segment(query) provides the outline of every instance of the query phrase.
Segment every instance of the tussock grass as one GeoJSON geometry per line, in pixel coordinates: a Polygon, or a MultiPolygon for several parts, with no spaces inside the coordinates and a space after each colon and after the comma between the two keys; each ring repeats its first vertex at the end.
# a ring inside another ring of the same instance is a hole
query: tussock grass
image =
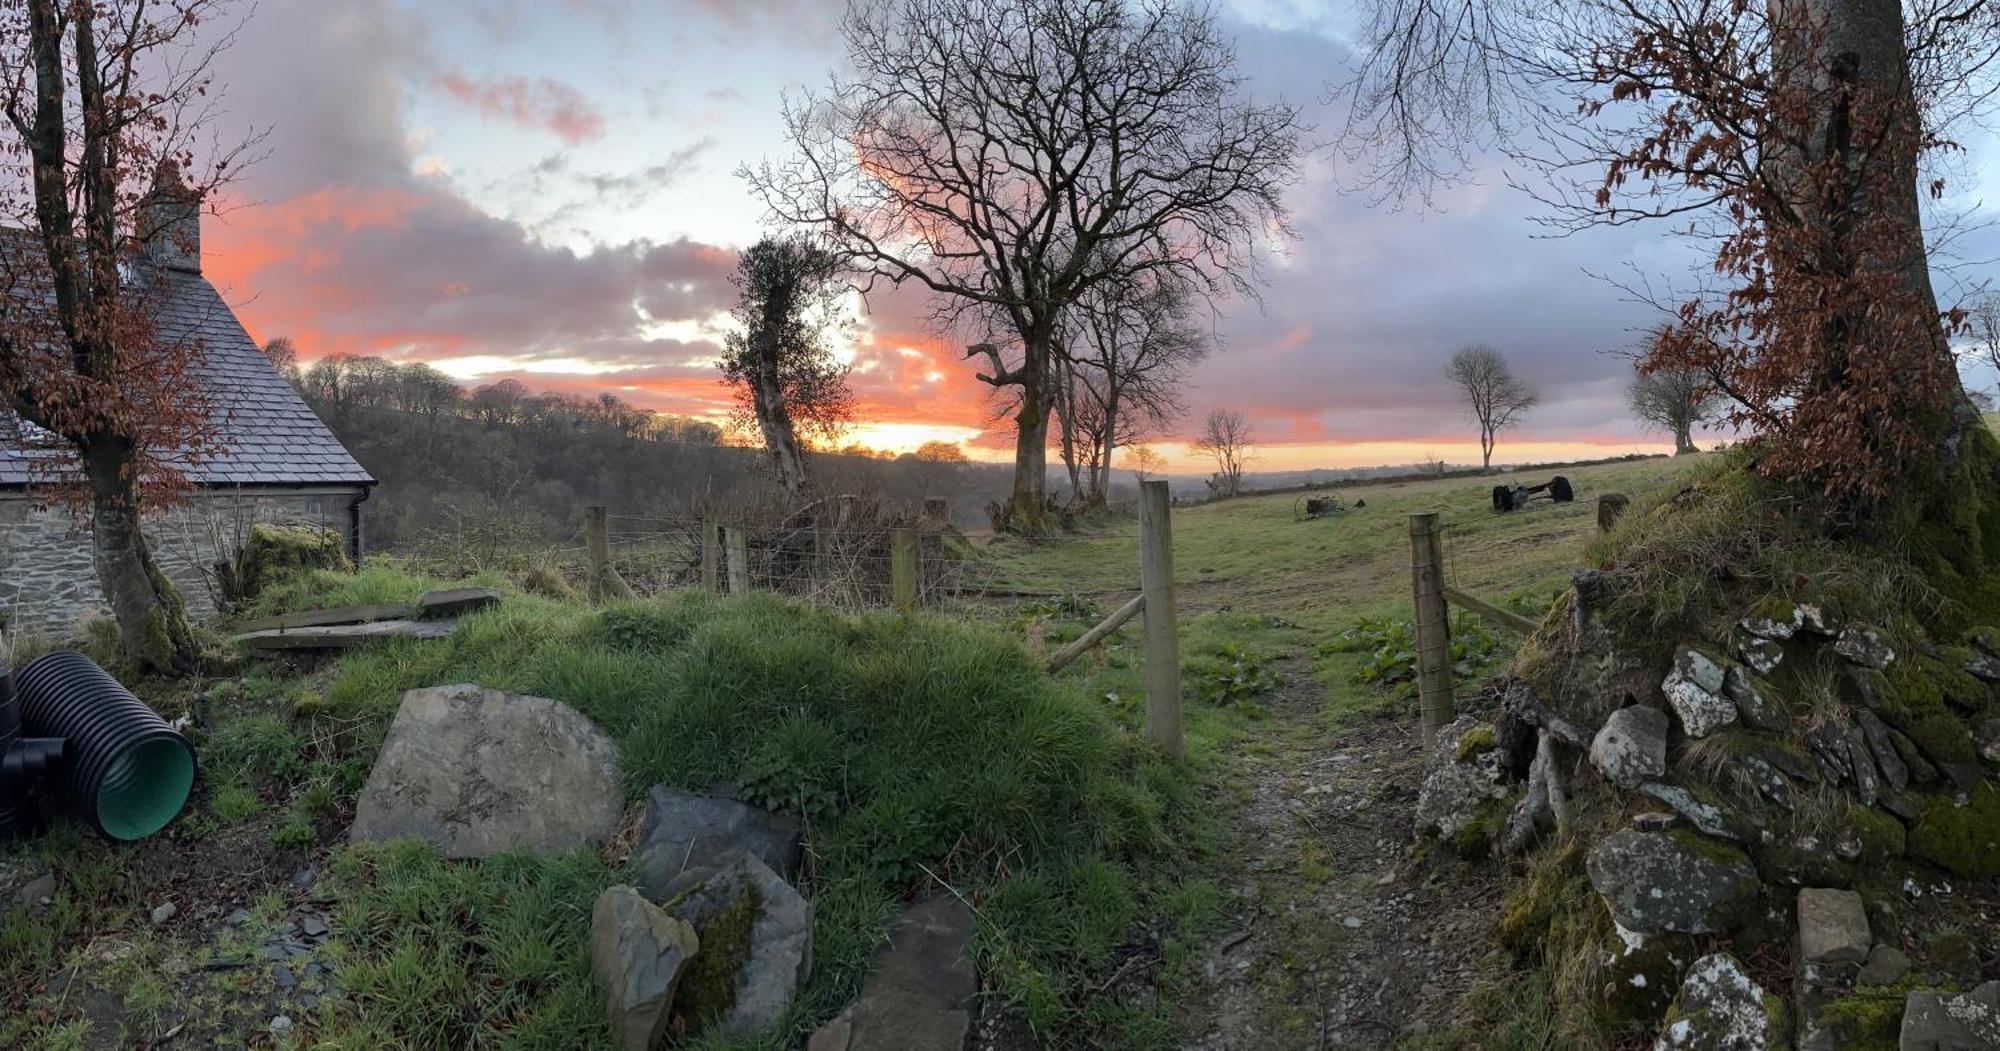
{"type": "MultiPolygon", "coordinates": [[[[1097,994],[1142,913],[1161,926],[1204,914],[1203,896],[1187,894],[1167,847],[1193,837],[1207,809],[1188,770],[1158,758],[1111,707],[1043,676],[1017,644],[999,634],[927,618],[880,615],[849,619],[761,595],[738,601],[688,593],[597,610],[523,595],[467,618],[447,640],[397,642],[343,657],[325,677],[311,720],[340,727],[357,754],[372,754],[406,688],[461,682],[554,698],[577,708],[618,740],[627,792],[636,799],[655,782],[696,790],[728,782],[756,801],[799,812],[808,823],[811,854],[799,883],[815,904],[815,963],[811,986],[772,1047],[797,1038],[851,999],[899,899],[946,885],[978,907],[981,960],[996,986],[1052,1045],[1155,1046],[1168,1038],[1156,1010],[1097,994]]],[[[420,847],[344,850],[335,869],[344,901],[339,951],[357,975],[347,1007],[328,1008],[329,1046],[567,1047],[602,1038],[601,1009],[583,958],[589,899],[620,875],[592,857],[449,865],[420,847]]],[[[422,585],[373,575],[294,588],[286,602],[396,601],[422,585]]],[[[237,733],[225,753],[258,754],[271,735],[262,730],[237,733]]]]}

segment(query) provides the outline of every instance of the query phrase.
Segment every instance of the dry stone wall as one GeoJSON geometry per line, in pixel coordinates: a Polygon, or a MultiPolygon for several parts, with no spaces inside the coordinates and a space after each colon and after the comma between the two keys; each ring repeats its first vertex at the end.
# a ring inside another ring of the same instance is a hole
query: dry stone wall
{"type": "MultiPolygon", "coordinates": [[[[88,523],[57,503],[21,492],[0,493],[0,624],[10,632],[60,634],[105,608],[95,575],[88,523]]],[[[215,561],[232,557],[255,523],[299,524],[335,530],[351,543],[351,507],[361,493],[360,489],[330,487],[292,490],[203,490],[182,505],[148,519],[148,535],[161,568],[176,583],[192,614],[207,617],[217,609],[211,572],[215,561]]]]}

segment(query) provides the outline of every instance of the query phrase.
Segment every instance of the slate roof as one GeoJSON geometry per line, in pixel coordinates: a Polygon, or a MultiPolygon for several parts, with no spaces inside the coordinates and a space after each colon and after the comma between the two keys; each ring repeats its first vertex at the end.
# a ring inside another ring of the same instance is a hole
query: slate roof
{"type": "MultiPolygon", "coordinates": [[[[146,268],[143,279],[162,282],[148,294],[161,340],[190,341],[198,350],[193,372],[210,398],[219,453],[213,449],[186,473],[195,484],[217,486],[367,485],[374,482],[258,348],[214,287],[197,272],[146,268]]],[[[0,408],[0,487],[18,487],[47,478],[31,471],[31,462],[45,455],[32,448],[30,425],[0,408]]]]}

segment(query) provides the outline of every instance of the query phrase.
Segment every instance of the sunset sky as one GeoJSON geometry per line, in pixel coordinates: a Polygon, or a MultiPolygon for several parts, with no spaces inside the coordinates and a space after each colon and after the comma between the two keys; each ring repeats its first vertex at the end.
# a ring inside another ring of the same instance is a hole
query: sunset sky
{"type": "MultiPolygon", "coordinates": [[[[787,87],[822,80],[838,61],[837,0],[603,0],[392,3],[388,0],[262,0],[220,67],[229,127],[268,129],[266,158],[244,174],[205,229],[205,266],[259,339],[289,334],[307,358],[343,351],[426,361],[472,385],[514,375],[536,389],[611,391],[650,409],[716,417],[729,403],[713,363],[734,292],[727,279],[737,251],[760,235],[762,214],[734,170],[781,152],[780,95],[787,87]]],[[[1628,228],[1552,240],[1498,164],[1424,209],[1386,205],[1351,189],[1357,174],[1323,148],[1288,197],[1300,238],[1267,263],[1263,302],[1224,303],[1217,350],[1192,377],[1189,420],[1216,406],[1245,411],[1262,443],[1253,470],[1479,458],[1474,435],[1439,370],[1453,349],[1472,340],[1497,345],[1541,391],[1544,403],[1498,451],[1502,461],[1590,456],[1667,447],[1635,425],[1624,408],[1625,360],[1617,356],[1654,317],[1599,275],[1684,273],[1692,256],[1662,228],[1628,228]]],[[[965,338],[926,331],[921,298],[907,293],[872,297],[856,333],[853,376],[862,420],[852,439],[898,451],[935,438],[963,442],[975,458],[1003,458],[1011,438],[961,352],[965,338]]],[[[1300,103],[1326,142],[1341,122],[1329,88],[1345,78],[1353,5],[1343,0],[1231,0],[1221,8],[1255,95],[1300,103]]],[[[1980,234],[1956,248],[1971,264],[1940,270],[1939,294],[1949,299],[1986,279],[2000,239],[1980,234]]],[[[1967,208],[1995,198],[2000,176],[1957,178],[1954,202],[1967,208]]],[[[1181,470],[1199,467],[1170,434],[1157,443],[1181,470]]],[[[1975,173],[1992,150],[1976,141],[1963,168],[1975,173]]]]}

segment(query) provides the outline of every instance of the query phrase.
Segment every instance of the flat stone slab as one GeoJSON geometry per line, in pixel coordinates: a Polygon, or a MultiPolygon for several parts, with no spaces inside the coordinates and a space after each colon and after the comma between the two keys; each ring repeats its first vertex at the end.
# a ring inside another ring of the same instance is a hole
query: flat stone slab
{"type": "Polygon", "coordinates": [[[1859,894],[1850,890],[1819,888],[1804,888],[1798,894],[1797,909],[1801,955],[1810,963],[1862,963],[1867,959],[1873,941],[1863,901],[1859,894]]]}
{"type": "Polygon", "coordinates": [[[687,922],[670,916],[630,886],[612,886],[601,893],[593,906],[590,936],[591,975],[605,995],[612,1042],[621,1051],[653,1051],[666,1033],[674,997],[686,965],[698,953],[699,943],[694,929],[687,922]]]}
{"type": "Polygon", "coordinates": [[[421,618],[454,616],[487,608],[497,604],[503,599],[499,592],[490,588],[462,587],[427,592],[413,605],[412,615],[421,618]]]}
{"type": "Polygon", "coordinates": [[[877,953],[858,999],[843,1014],[814,1035],[810,1051],[961,1051],[971,1029],[972,1003],[978,987],[970,946],[975,927],[972,912],[959,900],[946,894],[920,902],[907,909],[891,929],[889,945],[877,953]]]}
{"type": "Polygon", "coordinates": [[[437,639],[449,636],[458,624],[455,619],[425,621],[411,620],[385,620],[356,624],[283,628],[252,632],[235,636],[229,641],[257,651],[276,651],[344,649],[392,638],[437,639]]]}
{"type": "Polygon", "coordinates": [[[2000,981],[1990,981],[1965,994],[1953,995],[1934,992],[1913,992],[1908,997],[1899,1037],[1899,1051],[1985,1051],[2000,1046],[2000,981]]]}
{"type": "Polygon", "coordinates": [[[239,632],[244,635],[304,628],[350,625],[386,621],[435,618],[471,612],[498,604],[503,598],[498,591],[488,588],[468,587],[436,590],[426,593],[413,603],[371,604],[302,611],[247,622],[239,626],[239,632]]]}
{"type": "Polygon", "coordinates": [[[350,839],[358,843],[412,837],[432,843],[448,858],[478,858],[514,849],[548,856],[603,844],[617,831],[623,808],[615,743],[588,719],[557,701],[456,684],[406,692],[356,808],[350,839]]]}
{"type": "Polygon", "coordinates": [[[1742,853],[1712,839],[1698,849],[1684,845],[1672,833],[1622,830],[1600,841],[1587,860],[1588,877],[1620,927],[1644,934],[1670,933],[1711,933],[1730,929],[1753,906],[1760,884],[1756,870],[1742,853]]]}

